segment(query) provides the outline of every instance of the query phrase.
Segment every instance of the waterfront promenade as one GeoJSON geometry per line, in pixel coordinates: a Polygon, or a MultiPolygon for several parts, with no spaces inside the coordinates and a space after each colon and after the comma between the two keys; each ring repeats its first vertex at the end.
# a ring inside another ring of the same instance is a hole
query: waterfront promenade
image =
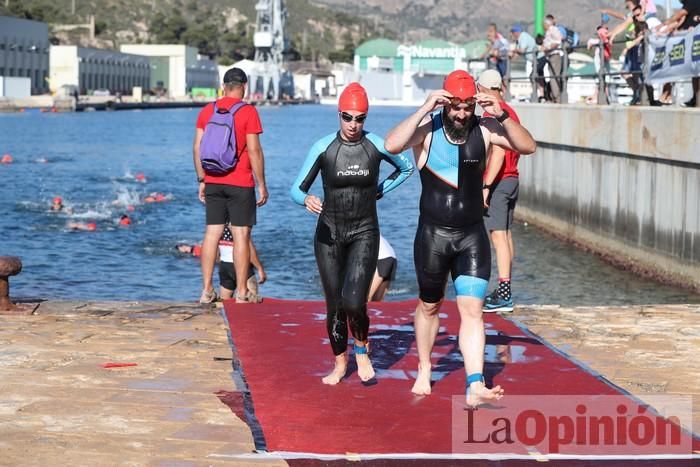
{"type": "MultiPolygon", "coordinates": [[[[252,453],[254,445],[250,429],[235,411],[239,397],[232,373],[232,352],[228,340],[228,329],[218,310],[185,303],[94,302],[49,301],[28,308],[31,314],[0,315],[0,433],[1,465],[51,465],[60,454],[60,465],[285,465],[269,458],[236,460],[235,457],[252,453]],[[109,362],[134,363],[138,366],[109,369],[100,366],[109,362]]],[[[695,433],[700,425],[700,366],[693,352],[700,344],[697,322],[700,305],[650,306],[568,308],[553,306],[518,307],[509,318],[545,340],[550,345],[643,401],[646,396],[663,393],[693,395],[695,433]]]]}

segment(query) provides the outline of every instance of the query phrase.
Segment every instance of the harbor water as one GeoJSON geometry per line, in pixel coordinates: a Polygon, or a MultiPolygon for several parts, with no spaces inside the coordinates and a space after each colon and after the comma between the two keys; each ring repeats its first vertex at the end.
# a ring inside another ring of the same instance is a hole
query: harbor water
{"type": "MultiPolygon", "coordinates": [[[[0,255],[19,255],[24,265],[22,273],[11,280],[12,298],[193,301],[199,298],[201,282],[198,259],[177,253],[174,246],[179,243],[200,243],[204,228],[204,208],[197,198],[197,185],[192,162],[191,146],[198,109],[162,110],[49,114],[34,112],[0,115],[0,154],[11,154],[15,162],[0,166],[0,255]],[[97,231],[73,231],[67,227],[72,222],[96,222],[97,231]],[[66,212],[50,212],[53,197],[62,196],[66,212]],[[152,191],[166,195],[163,202],[147,203],[143,200],[152,191]],[[131,226],[119,227],[119,216],[126,212],[135,220],[131,226]],[[134,175],[144,173],[145,184],[134,175]]],[[[287,192],[313,142],[337,129],[337,113],[332,106],[259,107],[264,129],[262,137],[270,201],[260,209],[253,235],[269,279],[261,289],[264,296],[293,299],[323,299],[312,247],[316,217],[292,202],[287,192]]],[[[601,305],[669,303],[700,303],[700,297],[684,290],[649,282],[548,236],[530,226],[517,224],[514,229],[516,256],[512,287],[516,304],[601,305]]],[[[378,202],[382,233],[395,248],[399,264],[397,277],[388,296],[388,301],[417,297],[412,250],[418,216],[419,178],[416,173],[407,182],[378,202]]],[[[412,109],[381,107],[372,109],[365,128],[382,136],[412,109]]],[[[321,193],[320,177],[311,192],[321,193]]],[[[494,262],[492,283],[497,276],[494,262]]],[[[450,285],[447,296],[454,296],[450,285]]]]}

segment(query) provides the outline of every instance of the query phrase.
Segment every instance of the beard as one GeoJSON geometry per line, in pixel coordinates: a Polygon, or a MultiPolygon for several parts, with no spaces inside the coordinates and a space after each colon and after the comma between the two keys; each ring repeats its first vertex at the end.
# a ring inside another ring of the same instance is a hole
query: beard
{"type": "Polygon", "coordinates": [[[474,125],[475,119],[473,115],[463,122],[456,121],[450,118],[447,112],[443,110],[443,127],[450,141],[456,144],[462,144],[466,142],[469,133],[474,125]]]}

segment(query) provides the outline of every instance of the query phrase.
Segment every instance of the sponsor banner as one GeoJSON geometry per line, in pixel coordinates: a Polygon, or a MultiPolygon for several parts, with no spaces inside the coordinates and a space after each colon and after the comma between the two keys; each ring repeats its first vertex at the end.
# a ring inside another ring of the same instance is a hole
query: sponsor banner
{"type": "Polygon", "coordinates": [[[646,81],[651,84],[679,81],[700,76],[700,24],[693,29],[669,36],[663,36],[649,35],[646,57],[646,81]]]}
{"type": "Polygon", "coordinates": [[[525,396],[511,395],[475,410],[466,408],[464,395],[452,397],[452,454],[467,454],[482,453],[508,455],[562,456],[587,457],[614,456],[633,458],[666,458],[686,458],[693,455],[692,436],[687,430],[692,427],[692,397],[680,395],[657,395],[645,397],[645,402],[639,402],[630,397],[622,395],[531,395],[525,396]]]}

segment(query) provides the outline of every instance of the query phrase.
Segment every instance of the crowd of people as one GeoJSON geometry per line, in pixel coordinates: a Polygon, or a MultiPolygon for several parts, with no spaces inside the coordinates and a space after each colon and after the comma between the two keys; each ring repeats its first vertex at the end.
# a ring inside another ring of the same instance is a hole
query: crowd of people
{"type": "MultiPolygon", "coordinates": [[[[625,9],[624,13],[613,9],[602,9],[600,23],[585,45],[579,45],[578,33],[559,23],[553,15],[546,15],[543,25],[544,34],[532,35],[520,24],[514,24],[510,29],[510,40],[499,32],[496,24],[489,24],[486,36],[489,44],[482,58],[486,58],[490,68],[497,70],[503,79],[508,79],[508,61],[518,59],[525,61],[525,72],[536,84],[540,102],[560,102],[565,83],[562,78],[565,55],[579,48],[594,49],[593,56],[597,71],[602,67],[606,75],[612,74],[611,63],[615,45],[620,51],[621,75],[633,93],[629,105],[640,105],[644,92],[650,105],[659,106],[672,103],[673,82],[664,84],[660,96],[655,96],[653,87],[646,82],[643,71],[646,52],[644,43],[646,35],[668,36],[691,29],[700,23],[700,3],[696,0],[681,0],[681,8],[663,22],[659,18],[654,0],[624,0],[621,4],[625,9]],[[619,21],[614,26],[611,21],[619,21]]],[[[700,88],[700,78],[694,77],[692,81],[692,97],[681,105],[695,108],[700,88]]],[[[608,102],[612,100],[606,83],[605,90],[608,102]]],[[[592,96],[587,102],[597,102],[592,96]]]]}
{"type": "MultiPolygon", "coordinates": [[[[452,278],[461,320],[459,343],[465,364],[467,405],[474,406],[503,397],[501,386],[487,387],[483,374],[485,337],[483,311],[513,311],[510,277],[514,253],[511,229],[518,192],[518,157],[535,152],[536,142],[503,99],[503,82],[500,72],[486,69],[476,81],[467,71],[457,70],[446,76],[443,88],[430,93],[423,105],[382,137],[365,129],[370,109],[367,94],[359,82],[347,85],[338,100],[338,130],[317,140],[311,147],[290,190],[291,199],[316,217],[316,231],[312,242],[326,304],[326,326],[334,367],[321,381],[332,386],[345,379],[348,366],[350,337],[360,380],[369,381],[375,375],[370,356],[368,301],[383,299],[398,268],[394,249],[380,233],[376,203],[396,190],[417,170],[420,175],[422,188],[414,250],[414,264],[419,293],[415,316],[415,333],[420,364],[412,391],[419,396],[431,394],[431,353],[439,327],[439,311],[443,303],[448,276],[452,278]],[[487,293],[491,269],[491,241],[496,252],[499,279],[496,289],[487,293]],[[322,197],[310,192],[319,174],[323,181],[322,197]],[[378,179],[383,162],[394,169],[382,182],[378,179]]],[[[263,127],[255,107],[244,102],[248,81],[245,72],[233,67],[223,76],[223,97],[201,109],[195,127],[193,158],[199,199],[205,206],[206,227],[201,250],[202,290],[199,303],[211,303],[218,299],[212,281],[222,235],[233,250],[219,252],[221,296],[232,298],[237,303],[254,303],[260,300],[250,281],[257,269],[261,282],[265,276],[250,233],[257,222],[257,208],[265,205],[268,198],[263,151],[259,139],[263,127]]]]}

